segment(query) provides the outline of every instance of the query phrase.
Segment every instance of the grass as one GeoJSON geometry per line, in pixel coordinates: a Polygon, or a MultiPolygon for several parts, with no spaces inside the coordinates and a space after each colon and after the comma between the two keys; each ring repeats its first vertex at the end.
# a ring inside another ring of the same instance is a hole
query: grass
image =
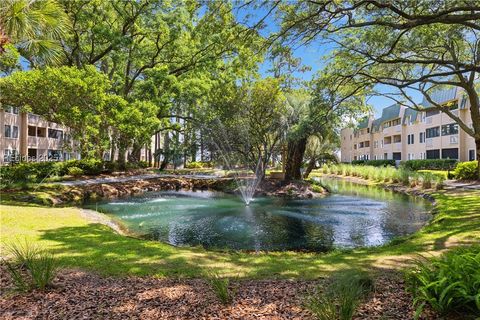
{"type": "Polygon", "coordinates": [[[38,244],[52,252],[63,266],[80,268],[95,271],[101,274],[122,276],[129,275],[152,275],[160,277],[197,277],[211,269],[226,277],[237,276],[251,278],[295,278],[314,279],[328,274],[334,271],[355,268],[365,269],[372,268],[401,269],[407,261],[418,253],[422,254],[437,253],[451,246],[459,244],[480,241],[480,191],[449,192],[440,191],[435,194],[438,203],[437,212],[431,224],[411,236],[394,241],[390,244],[379,247],[350,250],[337,250],[327,253],[309,253],[287,252],[266,253],[222,252],[208,251],[201,248],[178,248],[159,242],[140,240],[119,235],[106,226],[90,222],[81,216],[80,210],[76,208],[55,208],[35,206],[7,205],[0,206],[0,230],[2,245],[14,242],[20,234],[28,241],[38,244]]]}
{"type": "Polygon", "coordinates": [[[328,286],[324,290],[324,284],[306,298],[305,306],[310,310],[316,319],[321,320],[348,320],[352,319],[356,309],[363,298],[373,290],[373,280],[367,272],[354,270],[348,270],[334,274],[328,286]]]}

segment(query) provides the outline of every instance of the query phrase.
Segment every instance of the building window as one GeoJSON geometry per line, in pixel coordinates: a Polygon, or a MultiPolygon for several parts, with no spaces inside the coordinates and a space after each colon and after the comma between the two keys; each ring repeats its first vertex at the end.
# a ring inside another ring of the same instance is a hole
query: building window
{"type": "Polygon", "coordinates": [[[458,159],[458,148],[449,148],[447,149],[442,149],[442,159],[458,159]]]}
{"type": "Polygon", "coordinates": [[[414,134],[409,134],[407,137],[407,144],[410,145],[410,144],[414,144],[414,134]]]}
{"type": "Polygon", "coordinates": [[[432,127],[434,128],[430,128],[426,129],[426,138],[431,138],[440,136],[440,127],[432,127]]]}
{"type": "Polygon", "coordinates": [[[57,161],[62,159],[62,151],[60,150],[53,150],[49,149],[47,154],[48,158],[48,160],[53,160],[57,161]]]}
{"type": "Polygon", "coordinates": [[[31,161],[36,161],[37,157],[37,149],[35,149],[29,148],[27,152],[28,152],[28,160],[31,161]]]}
{"type": "Polygon", "coordinates": [[[392,156],[393,156],[393,160],[401,160],[401,153],[399,152],[394,152],[392,156]]]}
{"type": "Polygon", "coordinates": [[[425,143],[425,132],[420,132],[419,135],[419,142],[421,143],[425,143]]]}
{"type": "Polygon", "coordinates": [[[5,137],[10,138],[11,138],[12,132],[11,126],[9,125],[5,125],[4,133],[5,137]]]}
{"type": "Polygon", "coordinates": [[[28,136],[32,136],[35,137],[36,135],[36,127],[32,126],[28,126],[28,136]]]}
{"type": "Polygon", "coordinates": [[[17,162],[18,160],[18,154],[17,150],[13,149],[5,149],[4,152],[4,162],[17,162]]]}
{"type": "Polygon", "coordinates": [[[52,129],[49,128],[48,131],[48,136],[49,138],[58,139],[62,139],[63,133],[63,131],[62,130],[52,129]]]}
{"type": "Polygon", "coordinates": [[[46,137],[47,135],[47,128],[37,127],[37,132],[36,136],[39,137],[46,137]]]}
{"type": "Polygon", "coordinates": [[[426,117],[428,117],[436,115],[440,113],[441,112],[437,109],[433,109],[426,111],[426,117]]]}
{"type": "Polygon", "coordinates": [[[477,160],[475,158],[475,151],[476,150],[473,149],[469,150],[469,161],[473,161],[477,160]]]}
{"type": "Polygon", "coordinates": [[[450,135],[454,134],[458,134],[458,125],[456,124],[450,124],[446,125],[442,125],[442,136],[450,135]]]}
{"type": "Polygon", "coordinates": [[[426,159],[440,159],[440,150],[438,149],[434,149],[432,150],[427,150],[426,153],[426,159]]]}
{"type": "Polygon", "coordinates": [[[19,109],[18,107],[10,106],[6,106],[4,109],[6,113],[17,114],[19,114],[19,109]]]}

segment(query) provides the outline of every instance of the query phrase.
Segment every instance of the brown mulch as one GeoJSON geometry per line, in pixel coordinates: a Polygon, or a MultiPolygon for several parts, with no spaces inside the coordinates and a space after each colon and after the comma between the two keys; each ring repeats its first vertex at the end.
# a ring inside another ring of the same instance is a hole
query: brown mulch
{"type": "MultiPolygon", "coordinates": [[[[81,271],[64,270],[55,278],[54,287],[45,292],[35,291],[25,294],[13,294],[7,289],[11,284],[4,268],[0,268],[1,274],[0,319],[312,319],[311,315],[302,306],[302,298],[320,284],[322,280],[314,281],[292,280],[243,280],[233,281],[232,286],[236,293],[234,300],[230,305],[223,305],[218,301],[207,282],[201,279],[159,279],[151,277],[109,278],[81,271]]],[[[412,319],[411,297],[404,291],[401,278],[385,274],[377,278],[375,282],[376,291],[359,307],[356,319],[412,319]]]]}

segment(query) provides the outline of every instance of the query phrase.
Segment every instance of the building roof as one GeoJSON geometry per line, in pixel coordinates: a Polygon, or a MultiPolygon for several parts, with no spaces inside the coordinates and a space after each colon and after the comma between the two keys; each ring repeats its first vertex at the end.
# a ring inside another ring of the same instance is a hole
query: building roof
{"type": "Polygon", "coordinates": [[[406,124],[408,120],[412,119],[411,120],[413,121],[416,120],[418,113],[418,111],[410,108],[407,108],[405,111],[404,116],[402,122],[402,124],[406,124]]]}
{"type": "Polygon", "coordinates": [[[359,122],[357,126],[357,129],[364,129],[368,127],[369,121],[369,116],[365,116],[367,117],[362,118],[359,122]]]}
{"type": "Polygon", "coordinates": [[[399,117],[400,115],[400,106],[399,104],[395,104],[393,105],[392,105],[383,109],[382,111],[381,122],[383,122],[395,119],[399,117]]]}
{"type": "Polygon", "coordinates": [[[380,128],[381,122],[382,124],[382,119],[380,118],[373,120],[372,125],[372,129],[370,130],[374,131],[378,131],[380,128]]]}
{"type": "MultiPolygon", "coordinates": [[[[436,103],[442,103],[447,102],[456,98],[457,94],[458,87],[453,87],[451,88],[442,90],[438,90],[430,94],[431,99],[436,103]]],[[[431,103],[424,98],[422,102],[422,106],[426,108],[432,107],[431,103]]]]}

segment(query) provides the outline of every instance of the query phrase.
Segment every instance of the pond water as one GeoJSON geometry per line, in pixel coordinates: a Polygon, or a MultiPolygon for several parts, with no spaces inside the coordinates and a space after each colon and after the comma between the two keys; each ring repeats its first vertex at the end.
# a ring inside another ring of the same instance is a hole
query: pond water
{"type": "Polygon", "coordinates": [[[199,245],[208,248],[256,250],[290,250],[327,251],[335,247],[347,248],[380,245],[395,237],[411,234],[423,226],[430,218],[431,205],[425,200],[391,192],[378,188],[362,186],[343,181],[326,180],[321,182],[334,192],[326,197],[306,200],[291,200],[269,197],[257,197],[249,206],[245,206],[238,196],[207,191],[169,191],[149,193],[138,196],[86,205],[87,207],[101,211],[124,224],[129,231],[140,237],[164,242],[177,246],[192,246],[199,245]]]}

